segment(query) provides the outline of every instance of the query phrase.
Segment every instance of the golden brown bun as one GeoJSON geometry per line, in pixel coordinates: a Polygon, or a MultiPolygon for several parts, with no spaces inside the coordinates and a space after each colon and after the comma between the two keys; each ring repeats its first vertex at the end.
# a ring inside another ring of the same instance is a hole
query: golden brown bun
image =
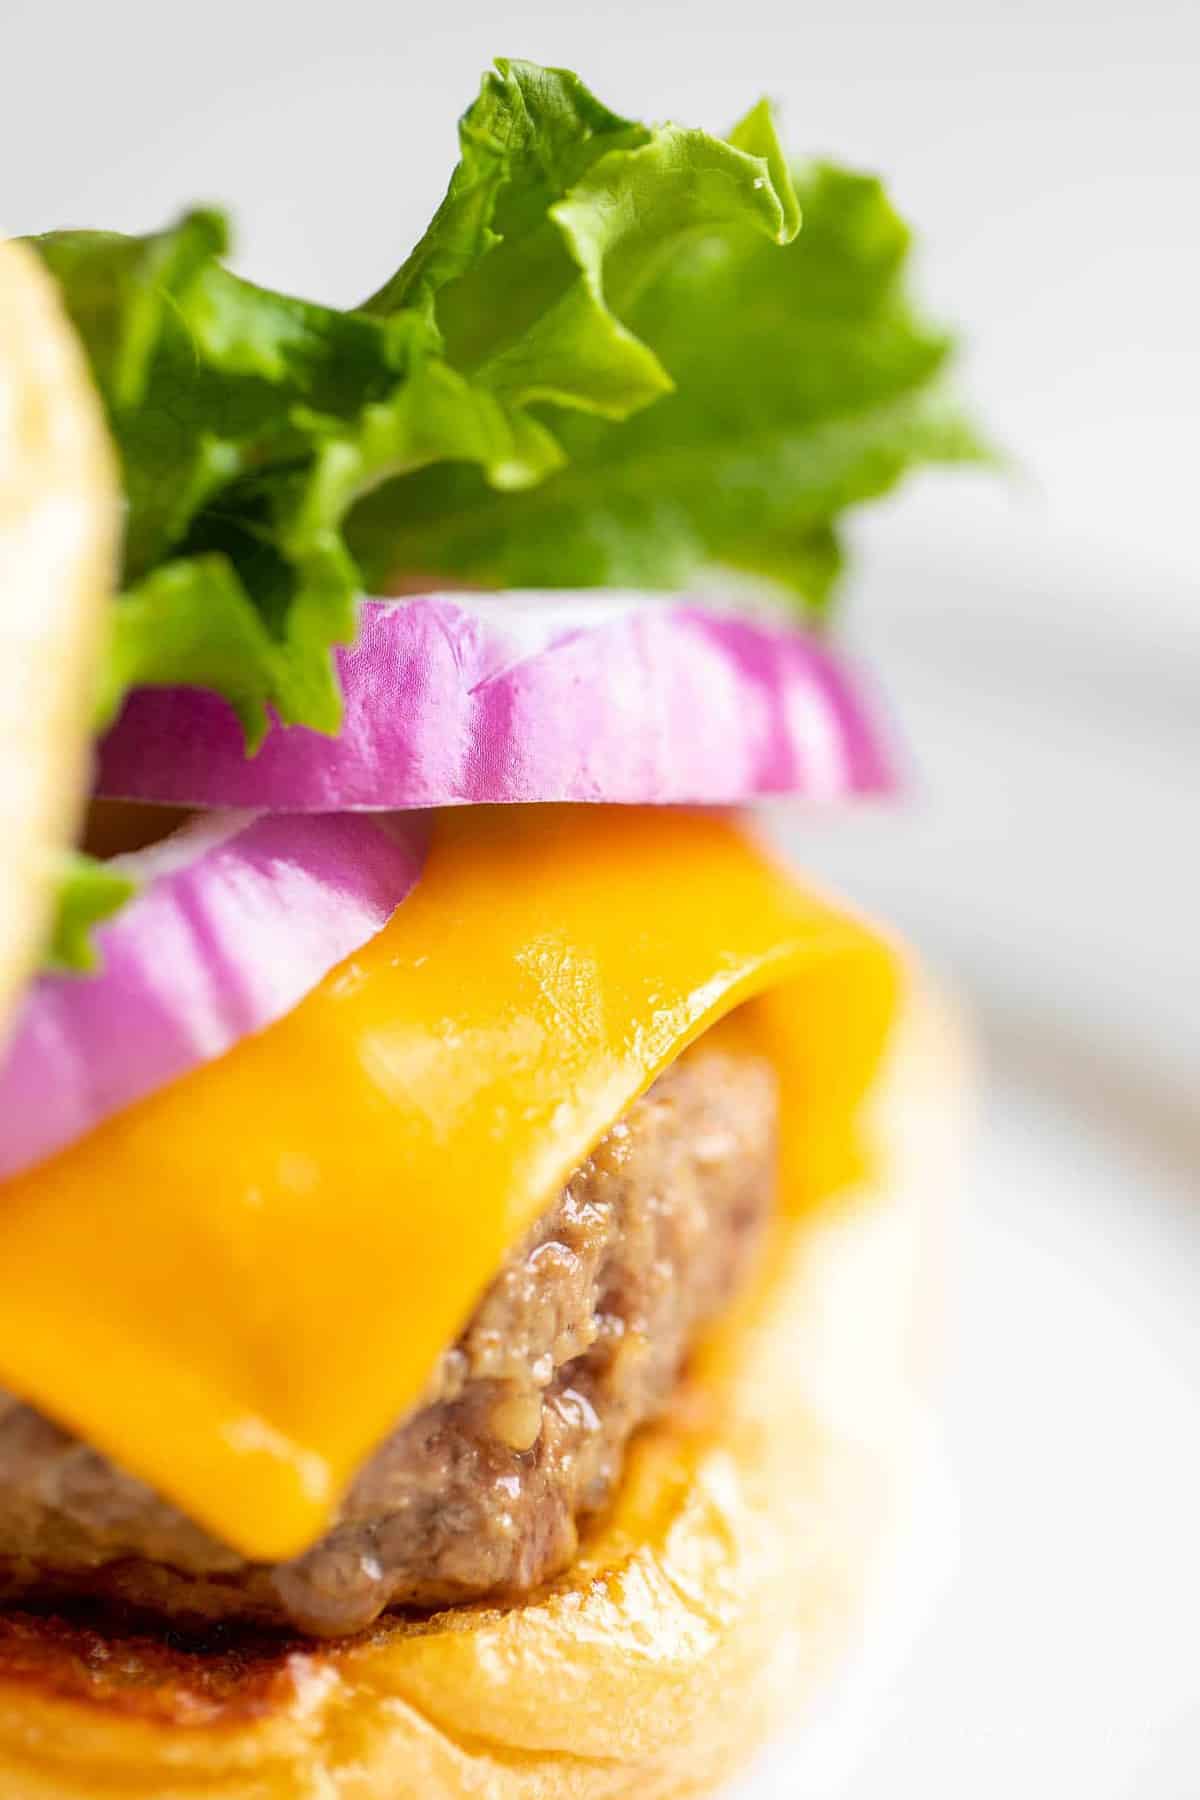
{"type": "Polygon", "coordinates": [[[155,1638],[120,1638],[15,1614],[0,1620],[0,1794],[7,1800],[186,1800],[460,1800],[667,1800],[710,1792],[781,1717],[795,1716],[828,1668],[851,1622],[919,1384],[929,1312],[923,1293],[923,1245],[954,1166],[961,1121],[961,1055],[948,1015],[923,992],[910,1007],[880,1100],[881,1178],[849,1202],[783,1229],[760,1290],[707,1346],[672,1418],[639,1439],[615,1511],[569,1576],[542,1597],[512,1609],[464,1608],[420,1623],[392,1622],[347,1645],[282,1647],[246,1637],[206,1651],[171,1649],[155,1638]]]}
{"type": "Polygon", "coordinates": [[[115,463],[81,347],[61,308],[55,285],[32,253],[19,244],[0,241],[0,843],[3,847],[3,878],[0,882],[0,1037],[14,1000],[43,947],[59,854],[77,832],[87,778],[92,705],[106,600],[112,589],[121,511],[115,463]]]}

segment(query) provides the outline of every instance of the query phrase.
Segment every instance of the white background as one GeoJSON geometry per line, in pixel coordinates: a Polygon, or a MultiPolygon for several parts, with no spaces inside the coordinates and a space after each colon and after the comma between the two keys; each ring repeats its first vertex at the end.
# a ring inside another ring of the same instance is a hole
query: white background
{"type": "Polygon", "coordinates": [[[349,301],[372,290],[406,250],[444,185],[453,153],[453,121],[496,52],[574,65],[617,109],[722,127],[764,88],[782,101],[792,142],[881,168],[927,238],[925,288],[947,316],[970,323],[974,388],[996,433],[1021,454],[1062,518],[1127,549],[1150,587],[1163,561],[1191,556],[1200,375],[1196,338],[1200,23],[1193,0],[838,0],[837,4],[638,0],[497,7],[486,0],[321,0],[206,0],[203,6],[168,6],[150,0],[8,0],[0,13],[0,226],[14,232],[80,223],[144,229],[190,200],[217,199],[235,209],[245,272],[321,297],[349,301]]]}
{"type": "Polygon", "coordinates": [[[1010,482],[930,478],[862,524],[846,629],[891,696],[918,763],[913,801],[903,816],[783,821],[797,852],[894,916],[970,996],[988,1071],[938,1429],[907,1556],[842,1697],[756,1777],[755,1796],[1063,1796],[1192,1800],[1200,1793],[1200,948],[1200,602],[1196,540],[1200,492],[1200,11],[1191,0],[905,0],[814,5],[612,0],[605,6],[378,3],[20,4],[0,6],[0,230],[79,224],[145,229],[196,199],[231,205],[245,273],[346,302],[378,286],[428,217],[453,160],[453,120],[494,51],[572,64],[618,109],[722,127],[765,88],[781,100],[792,144],[880,167],[922,232],[921,286],[942,316],[969,326],[965,374],[979,411],[1020,467],[1010,482]]]}

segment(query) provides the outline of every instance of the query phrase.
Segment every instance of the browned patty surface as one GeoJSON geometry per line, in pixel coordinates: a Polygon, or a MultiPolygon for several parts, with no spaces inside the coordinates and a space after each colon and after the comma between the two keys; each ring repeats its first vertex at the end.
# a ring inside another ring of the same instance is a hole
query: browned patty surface
{"type": "Polygon", "coordinates": [[[773,1193],[776,1097],[771,1065],[726,1029],[700,1041],[614,1127],[509,1259],[456,1344],[445,1354],[424,1402],[373,1455],[347,1496],[335,1527],[304,1556],[281,1565],[248,1564],[141,1483],[16,1399],[0,1393],[0,1593],[9,1598],[85,1593],[192,1620],[236,1617],[328,1636],[361,1629],[392,1604],[428,1607],[527,1590],[571,1563],[580,1522],[606,1506],[633,1430],[663,1410],[697,1331],[725,1304],[745,1273],[773,1193]]]}

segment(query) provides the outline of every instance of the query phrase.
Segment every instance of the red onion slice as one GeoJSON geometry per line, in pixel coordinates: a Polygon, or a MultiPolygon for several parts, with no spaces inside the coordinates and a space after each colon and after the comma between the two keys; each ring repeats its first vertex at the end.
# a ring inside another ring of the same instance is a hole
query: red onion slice
{"type": "Polygon", "coordinates": [[[644,595],[435,595],[365,605],[359,641],[340,658],[346,717],[336,740],[299,727],[273,727],[257,756],[246,758],[239,726],[223,700],[192,690],[146,690],[135,695],[101,749],[100,794],[193,806],[251,806],[275,812],[426,808],[457,804],[555,801],[734,804],[765,794],[796,794],[821,802],[893,786],[884,736],[857,678],[823,643],[797,629],[644,595]]]}
{"type": "Polygon", "coordinates": [[[429,822],[421,815],[375,820],[351,815],[293,818],[221,813],[191,824],[149,848],[114,860],[144,885],[129,905],[96,933],[104,967],[95,977],[44,976],[27,993],[0,1068],[0,1176],[8,1176],[55,1153],[110,1115],[212,1058],[286,1013],[330,971],[380,930],[420,876],[429,822]]]}

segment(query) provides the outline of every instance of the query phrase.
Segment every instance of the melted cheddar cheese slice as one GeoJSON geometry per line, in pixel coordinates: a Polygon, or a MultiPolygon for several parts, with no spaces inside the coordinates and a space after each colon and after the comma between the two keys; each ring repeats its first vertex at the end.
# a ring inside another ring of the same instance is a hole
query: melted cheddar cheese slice
{"type": "Polygon", "coordinates": [[[617,808],[520,807],[439,814],[423,879],[386,928],[272,1028],[113,1119],[59,1157],[0,1188],[0,1379],[144,1479],[244,1555],[276,1561],[301,1552],[322,1533],[357,1467],[413,1404],[508,1252],[607,1128],[698,1033],[739,1005],[776,1060],[785,1097],[784,1191],[800,1205],[843,1183],[855,1166],[855,1111],[877,1065],[896,1000],[895,955],[861,923],[801,886],[731,818],[713,813],[617,808]]]}

